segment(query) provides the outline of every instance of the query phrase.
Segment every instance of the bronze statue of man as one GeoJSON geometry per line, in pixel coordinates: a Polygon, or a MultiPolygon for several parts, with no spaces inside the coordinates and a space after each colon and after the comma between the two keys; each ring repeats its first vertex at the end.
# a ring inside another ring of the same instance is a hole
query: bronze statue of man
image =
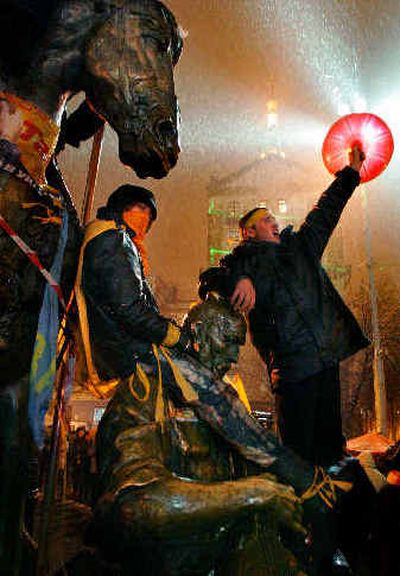
{"type": "MultiPolygon", "coordinates": [[[[213,569],[216,574],[244,574],[250,558],[261,570],[267,552],[275,558],[273,568],[269,566],[270,574],[298,574],[295,557],[280,543],[279,531],[284,526],[304,532],[300,524],[299,508],[292,488],[278,483],[273,476],[266,473],[248,474],[247,463],[231,445],[218,435],[167,387],[148,374],[149,396],[144,402],[143,393],[145,377],[125,380],[118,388],[98,428],[98,457],[102,495],[97,505],[97,523],[101,547],[118,560],[129,574],[207,576],[213,569]],[[163,418],[157,421],[157,392],[163,386],[163,418]],[[239,552],[246,542],[253,552],[239,552]]],[[[205,302],[199,303],[189,311],[184,325],[192,337],[192,353],[215,377],[222,378],[233,362],[237,361],[240,346],[244,343],[246,328],[245,320],[224,301],[211,297],[205,302]]]]}

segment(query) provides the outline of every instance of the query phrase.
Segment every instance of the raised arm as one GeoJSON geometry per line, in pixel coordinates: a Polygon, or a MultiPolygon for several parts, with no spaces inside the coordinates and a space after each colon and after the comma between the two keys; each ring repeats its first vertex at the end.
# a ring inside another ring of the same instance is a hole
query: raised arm
{"type": "Polygon", "coordinates": [[[339,172],[338,172],[335,180],[321,196],[316,204],[307,216],[298,233],[298,238],[305,242],[317,258],[321,258],[331,235],[336,227],[345,206],[360,181],[359,171],[365,158],[364,153],[356,145],[349,154],[349,165],[339,172]]]}

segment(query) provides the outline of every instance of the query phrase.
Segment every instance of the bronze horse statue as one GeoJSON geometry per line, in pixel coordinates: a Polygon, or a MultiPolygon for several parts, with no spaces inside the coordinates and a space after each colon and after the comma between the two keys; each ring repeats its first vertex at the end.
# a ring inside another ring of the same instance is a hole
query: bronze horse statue
{"type": "Polygon", "coordinates": [[[24,492],[23,477],[27,454],[21,446],[29,435],[26,426],[27,383],[46,280],[11,237],[15,233],[34,251],[45,269],[50,270],[54,262],[63,218],[69,212],[68,238],[64,254],[60,284],[66,301],[72,286],[80,237],[79,223],[63,190],[55,190],[46,179],[46,170],[56,148],[61,123],[69,98],[82,91],[85,95],[92,113],[108,122],[118,135],[120,160],[133,168],[139,177],[163,178],[175,164],[179,153],[177,102],[174,89],[173,70],[182,50],[182,37],[174,17],[164,4],[158,0],[3,0],[0,7],[2,30],[0,42],[0,215],[13,231],[11,235],[0,228],[0,542],[0,566],[4,552],[12,566],[15,559],[7,549],[12,543],[3,538],[8,523],[7,510],[18,520],[22,506],[20,494],[24,492]]]}
{"type": "Polygon", "coordinates": [[[120,160],[133,168],[139,177],[163,178],[175,164],[179,153],[177,122],[177,104],[173,81],[173,69],[179,58],[182,47],[182,37],[172,13],[158,0],[47,0],[41,1],[5,0],[5,7],[0,11],[3,27],[0,48],[0,87],[32,102],[59,124],[68,97],[84,91],[96,113],[106,120],[118,135],[120,160]],[[23,6],[36,5],[41,7],[40,17],[46,22],[29,21],[20,14],[23,6]],[[43,37],[26,40],[25,36],[32,36],[30,29],[41,23],[43,37]],[[18,38],[19,28],[24,36],[18,38]]]}

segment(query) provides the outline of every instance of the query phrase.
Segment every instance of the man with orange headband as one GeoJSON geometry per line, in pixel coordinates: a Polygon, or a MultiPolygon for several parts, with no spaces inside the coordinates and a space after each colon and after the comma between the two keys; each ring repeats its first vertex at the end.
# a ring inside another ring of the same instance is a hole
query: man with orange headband
{"type": "Polygon", "coordinates": [[[273,390],[277,394],[278,424],[282,441],[308,461],[328,466],[343,454],[343,443],[340,400],[339,362],[369,344],[354,317],[337,292],[321,265],[323,252],[346,204],[360,180],[359,174],[364,158],[363,152],[356,147],[351,152],[349,165],[337,174],[337,178],[322,195],[296,233],[289,226],[280,233],[277,222],[271,211],[265,208],[255,208],[243,216],[239,223],[243,241],[221,263],[224,270],[229,272],[228,290],[231,294],[231,302],[241,311],[248,312],[252,341],[267,366],[273,390]]]}

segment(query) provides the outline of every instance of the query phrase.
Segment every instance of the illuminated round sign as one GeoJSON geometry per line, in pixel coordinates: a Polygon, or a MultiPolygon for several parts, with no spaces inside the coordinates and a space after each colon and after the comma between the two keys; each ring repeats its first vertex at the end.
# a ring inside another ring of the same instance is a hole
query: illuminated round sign
{"type": "Polygon", "coordinates": [[[334,174],[349,163],[349,153],[352,148],[357,145],[361,148],[366,157],[360,171],[361,182],[367,182],[378,176],[388,165],[393,154],[394,146],[393,138],[390,130],[384,121],[374,114],[364,113],[353,113],[342,117],[333,124],[329,130],[322,146],[322,155],[324,163],[329,172],[334,174]]]}

